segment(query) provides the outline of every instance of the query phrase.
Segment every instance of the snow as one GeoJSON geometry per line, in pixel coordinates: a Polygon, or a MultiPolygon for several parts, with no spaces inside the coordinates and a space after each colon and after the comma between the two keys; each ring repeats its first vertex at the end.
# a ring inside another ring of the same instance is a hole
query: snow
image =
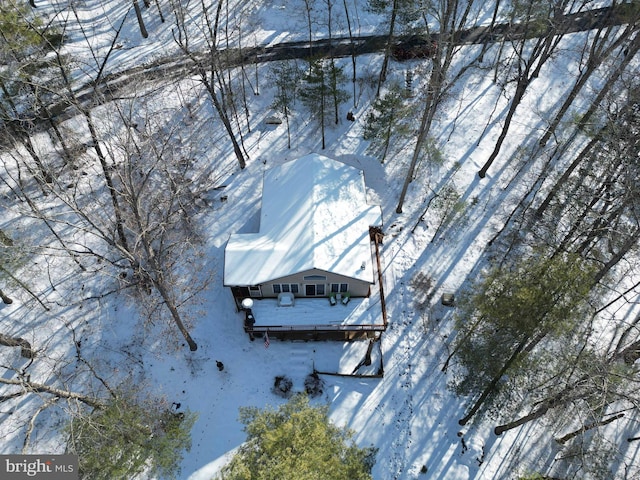
{"type": "MultiPolygon", "coordinates": [[[[403,214],[394,211],[411,153],[409,145],[382,165],[362,138],[362,122],[374,93],[365,80],[377,76],[381,57],[375,55],[359,57],[358,107],[352,107],[357,119],[329,129],[326,156],[364,171],[369,197],[382,206],[386,237],[382,249],[384,287],[390,326],[381,338],[384,378],[359,378],[325,375],[325,394],[314,402],[330,404],[331,420],[354,430],[358,445],[379,447],[373,479],[514,479],[514,473],[543,468],[553,462],[556,447],[535,422],[496,438],[488,421],[462,428],[457,423],[467,404],[446,387],[452,376],[441,372],[451,339],[454,310],[438,304],[442,292],[458,292],[487,260],[483,256],[487,245],[521,197],[528,181],[512,183],[523,164],[517,158],[518,148],[544,126],[547,113],[570,83],[565,65],[576,65],[575,43],[581,34],[568,35],[555,63],[547,65],[529,89],[509,136],[487,179],[479,181],[476,174],[497,138],[508,100],[486,70],[471,71],[461,80],[436,118],[432,134],[445,159],[441,168],[422,164],[419,176],[410,187],[403,214]],[[428,198],[444,184],[454,187],[467,206],[436,235],[436,227],[448,213],[433,209],[421,220],[428,198]]],[[[201,107],[190,132],[204,132],[201,149],[220,170],[223,189],[212,193],[210,210],[203,219],[208,242],[203,267],[214,276],[193,312],[193,336],[200,348],[191,353],[179,345],[178,333],[159,326],[137,327],[135,308],[114,295],[83,302],[78,300],[104,291],[98,275],[82,274],[64,258],[48,257],[20,272],[52,309],[46,312],[25,292],[16,290],[13,305],[0,305],[2,331],[24,338],[47,353],[31,367],[32,378],[54,383],[58,372],[70,378],[76,366],[73,329],[93,367],[108,378],[141,379],[146,387],[199,414],[192,431],[193,446],[183,459],[181,479],[206,480],[216,473],[245,439],[237,407],[274,405],[284,401],[270,391],[276,375],[292,377],[295,390],[302,390],[304,377],[315,370],[349,374],[361,359],[367,343],[271,341],[268,349],[261,340],[249,341],[229,290],[222,286],[266,269],[236,268],[272,251],[265,279],[308,266],[308,256],[293,257],[288,248],[280,251],[273,246],[311,241],[308,219],[298,216],[318,199],[308,196],[304,208],[288,209],[285,194],[301,199],[314,175],[296,175],[297,186],[285,185],[273,210],[265,210],[261,182],[307,155],[322,152],[315,123],[301,115],[293,118],[294,146],[287,150],[285,126],[256,126],[244,140],[251,158],[245,171],[237,169],[223,133],[210,127],[215,118],[210,107],[201,107]],[[229,237],[237,247],[238,258],[228,257],[238,278],[228,278],[224,252],[229,237]],[[223,361],[225,370],[218,370],[215,361],[223,361]],[[292,236],[277,237],[278,230],[292,236]]],[[[330,307],[326,300],[310,300],[279,308],[271,300],[256,301],[253,309],[259,324],[295,324],[297,313],[320,315],[329,323],[351,318],[356,322],[369,322],[368,315],[379,307],[376,296],[330,307]]],[[[121,35],[122,48],[116,51],[109,65],[112,72],[175,53],[170,26],[148,13],[150,38],[141,40],[131,11],[121,35]]],[[[273,44],[306,37],[301,3],[268,1],[245,6],[251,9],[252,41],[273,44]]],[[[17,453],[22,448],[23,426],[40,404],[34,397],[2,402],[0,431],[3,438],[2,453],[17,453]]],[[[83,1],[78,13],[91,27],[92,42],[104,52],[112,39],[113,27],[103,19],[123,18],[122,2],[83,1]]],[[[147,100],[160,110],[177,111],[181,96],[190,97],[196,105],[206,105],[206,98],[190,79],[168,86],[160,84],[147,100]]],[[[40,415],[32,443],[34,452],[62,453],[65,444],[52,427],[65,418],[63,410],[40,415]]],[[[0,219],[0,227],[17,226],[27,238],[36,234],[20,211],[7,207],[0,219]]],[[[359,3],[356,34],[369,34],[386,26],[359,3]]],[[[95,69],[77,31],[70,31],[69,53],[83,55],[80,64],[89,76],[95,69]]],[[[253,119],[268,115],[271,91],[262,79],[261,94],[250,99],[253,119]]],[[[415,69],[415,85],[426,77],[417,64],[391,64],[391,80],[403,81],[405,69],[415,69]]],[[[2,363],[18,368],[25,364],[13,349],[2,349],[2,363]]],[[[369,212],[357,209],[356,219],[368,228],[369,212]]],[[[638,458],[637,444],[627,446],[629,458],[638,458]]],[[[346,31],[341,11],[334,26],[346,31]]],[[[231,3],[231,11],[239,15],[243,3],[231,3]]],[[[534,179],[538,165],[529,165],[525,170],[534,179]]],[[[107,107],[98,110],[97,118],[110,116],[107,107]]],[[[268,66],[259,66],[263,80],[268,66]]],[[[354,174],[341,168],[334,173],[354,174]]],[[[330,268],[346,269],[340,262],[330,268]]]]}
{"type": "Polygon", "coordinates": [[[362,298],[352,298],[346,306],[340,302],[332,306],[327,299],[297,298],[294,306],[278,305],[277,299],[264,299],[255,301],[252,310],[256,320],[255,327],[316,325],[319,327],[323,325],[383,325],[380,307],[380,298],[374,291],[370,297],[362,298]]]}
{"type": "Polygon", "coordinates": [[[369,227],[382,224],[380,208],[367,205],[365,184],[362,172],[355,168],[317,154],[309,154],[265,171],[259,233],[232,234],[225,251],[224,284],[230,286],[243,286],[256,285],[314,269],[374,283],[369,234],[369,227]]]}

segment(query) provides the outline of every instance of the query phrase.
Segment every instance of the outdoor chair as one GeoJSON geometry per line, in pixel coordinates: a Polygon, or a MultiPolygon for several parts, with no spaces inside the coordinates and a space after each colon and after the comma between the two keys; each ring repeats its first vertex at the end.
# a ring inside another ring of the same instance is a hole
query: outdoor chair
{"type": "Polygon", "coordinates": [[[335,294],[332,293],[329,297],[329,302],[331,306],[335,306],[337,303],[336,297],[335,294]]]}

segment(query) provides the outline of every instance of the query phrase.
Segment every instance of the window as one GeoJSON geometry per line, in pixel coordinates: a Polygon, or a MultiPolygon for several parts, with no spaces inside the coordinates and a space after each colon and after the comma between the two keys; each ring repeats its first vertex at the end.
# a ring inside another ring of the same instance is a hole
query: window
{"type": "Polygon", "coordinates": [[[261,297],[262,295],[260,286],[249,286],[249,293],[251,297],[261,297]]]}
{"type": "Polygon", "coordinates": [[[274,284],[272,285],[273,289],[273,293],[275,294],[284,293],[282,292],[288,293],[292,293],[296,294],[299,293],[299,288],[298,284],[274,284]]]}
{"type": "Polygon", "coordinates": [[[348,291],[348,284],[346,283],[339,283],[341,284],[336,283],[332,283],[331,286],[331,292],[334,293],[344,293],[348,291]]]}
{"type": "Polygon", "coordinates": [[[324,281],[326,280],[326,276],[322,275],[307,275],[309,276],[305,276],[302,278],[306,281],[324,281]]]}

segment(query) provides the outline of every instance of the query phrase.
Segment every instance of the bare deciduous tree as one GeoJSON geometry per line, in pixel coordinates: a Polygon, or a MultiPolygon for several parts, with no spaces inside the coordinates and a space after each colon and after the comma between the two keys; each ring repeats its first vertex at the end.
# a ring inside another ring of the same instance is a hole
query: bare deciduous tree
{"type": "Polygon", "coordinates": [[[562,22],[564,10],[569,2],[565,0],[561,0],[542,7],[532,2],[525,3],[524,25],[525,30],[520,41],[514,45],[516,64],[516,86],[499,136],[492,152],[487,160],[478,173],[479,178],[484,178],[488,170],[500,152],[503,143],[507,136],[512,121],[516,111],[530,85],[538,76],[543,66],[552,56],[563,37],[562,22]],[[550,25],[544,33],[532,33],[537,36],[530,47],[528,39],[532,34],[530,30],[540,27],[540,22],[546,22],[550,25]]]}
{"type": "MultiPolygon", "coordinates": [[[[126,208],[125,224],[133,242],[129,251],[132,268],[132,279],[143,289],[154,289],[192,351],[198,347],[191,337],[179,308],[182,303],[198,291],[198,282],[195,277],[190,280],[183,278],[187,271],[197,272],[198,245],[201,241],[194,217],[198,210],[197,199],[205,185],[200,184],[192,169],[195,160],[189,150],[176,141],[175,126],[156,125],[152,118],[144,118],[144,130],[138,131],[134,128],[126,128],[119,143],[111,153],[119,158],[113,162],[118,165],[115,172],[118,194],[126,208]]],[[[134,124],[128,118],[125,124],[134,124]]]]}
{"type": "Polygon", "coordinates": [[[246,160],[244,151],[233,129],[227,97],[232,95],[228,83],[224,77],[224,67],[218,45],[220,30],[220,15],[226,0],[218,0],[213,17],[204,0],[201,3],[201,20],[197,20],[191,17],[186,9],[178,2],[172,2],[176,21],[176,27],[173,32],[175,42],[186,56],[195,64],[199,79],[208,93],[214,107],[232,143],[234,153],[242,170],[246,167],[246,160]],[[196,41],[203,41],[206,46],[206,51],[204,55],[192,47],[192,36],[196,36],[193,32],[194,25],[200,34],[196,41]]]}
{"type": "Polygon", "coordinates": [[[416,137],[416,141],[395,212],[401,214],[409,185],[413,181],[417,164],[429,135],[434,116],[446,92],[454,85],[456,81],[469,66],[476,62],[474,58],[466,67],[461,69],[451,81],[447,83],[447,76],[454,57],[460,47],[456,42],[455,33],[466,25],[469,13],[474,4],[474,0],[465,0],[461,2],[457,0],[449,0],[445,2],[440,2],[434,7],[428,3],[427,8],[431,11],[435,10],[440,29],[437,45],[432,60],[432,66],[424,98],[424,103],[421,118],[416,137]]]}

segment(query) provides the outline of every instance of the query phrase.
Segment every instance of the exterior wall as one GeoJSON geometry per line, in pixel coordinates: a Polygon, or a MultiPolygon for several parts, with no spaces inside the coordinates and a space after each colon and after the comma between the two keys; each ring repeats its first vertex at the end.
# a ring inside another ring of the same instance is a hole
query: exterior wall
{"type": "Polygon", "coordinates": [[[347,293],[351,296],[356,297],[365,297],[369,295],[370,288],[371,284],[360,280],[315,269],[280,278],[260,285],[261,298],[277,298],[278,293],[274,293],[273,285],[297,285],[298,292],[294,294],[297,297],[328,297],[331,292],[331,284],[348,284],[347,292],[341,292],[343,296],[347,293]],[[324,293],[313,295],[307,295],[307,285],[324,285],[324,293]],[[304,279],[310,276],[326,277],[323,279],[304,279]]]}

